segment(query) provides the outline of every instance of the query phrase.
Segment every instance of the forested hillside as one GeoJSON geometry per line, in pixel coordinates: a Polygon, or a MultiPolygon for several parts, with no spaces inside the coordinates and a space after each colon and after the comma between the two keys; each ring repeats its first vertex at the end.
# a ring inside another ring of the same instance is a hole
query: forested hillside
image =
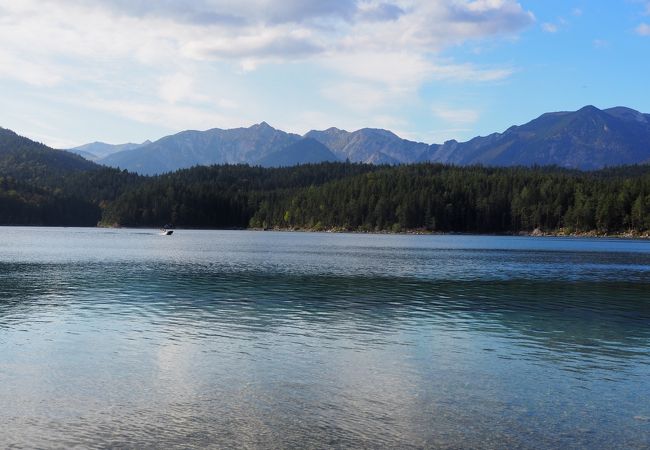
{"type": "Polygon", "coordinates": [[[0,224],[157,227],[169,222],[187,228],[269,228],[317,230],[390,231],[424,230],[445,232],[510,233],[539,229],[552,232],[563,229],[568,231],[614,233],[632,231],[642,233],[650,231],[650,166],[639,165],[584,172],[553,167],[533,168],[511,168],[459,167],[427,163],[397,166],[383,166],[355,163],[329,162],[280,168],[267,168],[238,165],[201,166],[153,177],[142,176],[99,166],[67,152],[51,149],[5,130],[0,130],[0,224]]]}
{"type": "Polygon", "coordinates": [[[103,207],[127,189],[144,179],[136,175],[100,166],[69,152],[56,150],[18,135],[12,131],[0,128],[0,225],[47,225],[70,226],[95,226],[101,219],[103,207]]]}
{"type": "Polygon", "coordinates": [[[381,167],[357,164],[329,163],[281,169],[263,169],[244,166],[218,166],[192,169],[150,179],[122,195],[105,210],[104,223],[128,226],[152,226],[171,221],[182,227],[235,227],[356,230],[363,231],[389,231],[420,230],[489,233],[503,233],[534,230],[555,230],[617,232],[629,230],[645,231],[650,229],[650,168],[642,167],[587,173],[551,168],[465,168],[426,164],[391,167],[381,167]]]}
{"type": "Polygon", "coordinates": [[[92,171],[101,167],[77,155],[68,152],[55,150],[17,134],[10,130],[0,128],[0,174],[4,176],[11,176],[26,182],[32,182],[38,184],[45,183],[47,179],[60,178],[65,175],[81,172],[92,171]]]}
{"type": "Polygon", "coordinates": [[[161,176],[149,178],[137,187],[126,192],[106,208],[103,218],[104,225],[135,226],[152,226],[170,222],[182,227],[205,228],[245,228],[249,226],[251,219],[263,201],[278,202],[304,189],[313,189],[333,181],[379,170],[378,166],[357,164],[321,163],[321,164],[272,169],[242,165],[230,165],[192,168],[161,176]]]}
{"type": "Polygon", "coordinates": [[[0,225],[32,225],[55,226],[96,226],[97,218],[101,216],[101,210],[98,204],[88,201],[76,196],[71,196],[59,191],[49,191],[19,182],[12,178],[0,177],[0,225]]]}

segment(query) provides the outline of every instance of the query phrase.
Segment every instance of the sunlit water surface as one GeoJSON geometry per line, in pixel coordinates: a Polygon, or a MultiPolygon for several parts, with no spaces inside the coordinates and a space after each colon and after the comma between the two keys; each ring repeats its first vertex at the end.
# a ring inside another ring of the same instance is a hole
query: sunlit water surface
{"type": "Polygon", "coordinates": [[[453,236],[400,236],[179,230],[169,238],[150,230],[0,228],[0,447],[103,447],[376,448],[380,447],[567,448],[650,448],[650,241],[453,236]]]}

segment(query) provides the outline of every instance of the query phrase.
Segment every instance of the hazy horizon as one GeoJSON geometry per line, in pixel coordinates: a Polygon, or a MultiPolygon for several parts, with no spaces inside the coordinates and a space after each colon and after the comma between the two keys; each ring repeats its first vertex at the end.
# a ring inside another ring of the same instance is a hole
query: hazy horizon
{"type": "MultiPolygon", "coordinates": [[[[141,142],[111,142],[97,141],[87,142],[68,148],[78,148],[97,143],[112,145],[135,144],[141,144],[147,141],[151,142],[155,142],[159,139],[186,131],[195,131],[202,132],[221,128],[219,127],[211,127],[213,128],[201,129],[192,129],[180,130],[154,138],[149,138],[141,142]]],[[[296,134],[304,137],[309,131],[323,131],[332,128],[338,128],[325,126],[307,131],[303,133],[296,132],[289,130],[285,130],[275,126],[267,120],[249,125],[243,125],[240,127],[234,127],[229,129],[242,128],[250,128],[265,123],[273,128],[290,133],[296,134]]],[[[511,126],[516,125],[521,125],[525,122],[520,123],[511,124],[499,130],[495,130],[487,134],[497,133],[501,133],[511,126]]],[[[571,112],[569,111],[547,111],[537,115],[529,120],[533,120],[541,115],[546,113],[563,112],[571,112]]],[[[619,107],[627,107],[623,105],[617,105],[600,108],[596,108],[603,110],[619,107]]],[[[471,136],[467,139],[457,139],[452,137],[448,140],[456,140],[461,142],[480,136],[471,136]]],[[[431,142],[415,141],[431,145],[436,144],[442,144],[445,142],[431,142]]],[[[351,132],[358,131],[358,129],[341,129],[344,131],[351,132]]],[[[401,138],[407,139],[397,133],[396,134],[401,138]]],[[[361,127],[364,128],[374,128],[372,127],[361,127]]],[[[587,106],[596,106],[594,105],[584,105],[587,106]]],[[[645,113],[644,111],[640,111],[638,112],[645,113]]],[[[389,129],[388,129],[388,131],[394,131],[389,129]]]]}

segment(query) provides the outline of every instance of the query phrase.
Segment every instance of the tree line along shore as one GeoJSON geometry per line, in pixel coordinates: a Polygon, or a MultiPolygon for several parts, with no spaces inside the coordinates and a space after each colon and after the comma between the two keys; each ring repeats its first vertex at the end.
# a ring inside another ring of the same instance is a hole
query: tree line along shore
{"type": "Polygon", "coordinates": [[[650,166],[629,166],[586,172],[550,167],[522,168],[463,167],[428,164],[381,166],[350,163],[322,163],[283,168],[266,168],[237,165],[196,167],[153,177],[141,176],[116,169],[102,168],[69,172],[33,172],[0,176],[0,225],[15,225],[157,227],[168,222],[183,228],[238,228],[328,231],[450,233],[564,235],[612,235],[644,237],[650,232],[650,166]]]}

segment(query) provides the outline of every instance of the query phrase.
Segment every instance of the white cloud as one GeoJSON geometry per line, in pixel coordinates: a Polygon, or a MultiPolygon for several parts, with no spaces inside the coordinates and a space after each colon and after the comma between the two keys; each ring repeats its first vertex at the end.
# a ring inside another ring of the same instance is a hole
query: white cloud
{"type": "Polygon", "coordinates": [[[377,84],[384,92],[384,97],[399,95],[415,92],[425,80],[441,80],[455,82],[488,82],[501,80],[513,74],[513,68],[483,68],[470,64],[455,64],[449,61],[441,60],[432,60],[416,53],[385,52],[387,53],[365,52],[363,53],[342,53],[334,54],[324,60],[322,64],[332,70],[337,71],[349,78],[377,84]]]}
{"type": "Polygon", "coordinates": [[[369,51],[367,52],[339,52],[331,54],[320,63],[324,66],[354,78],[383,84],[394,90],[407,89],[418,85],[428,77],[434,70],[434,65],[425,57],[416,53],[389,52],[381,53],[369,51]]]}
{"type": "Polygon", "coordinates": [[[270,59],[275,60],[279,58],[289,60],[302,58],[322,52],[324,49],[313,36],[312,31],[306,28],[293,28],[286,26],[267,28],[262,27],[249,30],[242,30],[242,34],[217,36],[209,38],[192,40],[183,46],[184,55],[196,59],[222,59],[252,58],[260,60],[270,59]]]}
{"type": "MultiPolygon", "coordinates": [[[[563,17],[559,17],[555,22],[546,22],[541,24],[541,27],[544,32],[551,33],[556,33],[560,31],[569,27],[570,25],[569,21],[563,17]]],[[[574,9],[573,14],[574,16],[578,16],[582,13],[580,12],[578,15],[574,9]]]]}
{"type": "MultiPolygon", "coordinates": [[[[394,102],[412,100],[423,83],[439,81],[493,82],[507,78],[516,70],[509,66],[480,67],[470,63],[440,58],[441,51],[460,43],[513,35],[534,22],[535,17],[516,0],[198,0],[191,1],[161,0],[154,2],[142,0],[0,0],[0,78],[17,80],[31,86],[60,88],[60,102],[78,90],[95,93],[95,97],[79,96],[85,107],[110,112],[139,122],[159,124],[168,128],[226,126],[255,116],[261,109],[250,110],[234,117],[226,111],[238,107],[257,108],[243,92],[251,89],[252,73],[268,64],[289,67],[293,64],[308,64],[314,72],[326,72],[314,91],[330,100],[350,103],[356,111],[385,108],[394,102]],[[232,85],[224,86],[227,97],[214,92],[223,77],[240,83],[237,92],[228,92],[232,85]],[[218,73],[219,80],[211,79],[206,73],[218,73]]],[[[389,111],[378,111],[375,116],[390,116],[389,111]]]]}
{"type": "Polygon", "coordinates": [[[646,23],[641,23],[635,30],[638,35],[643,36],[650,36],[650,26],[646,23]]]}
{"type": "Polygon", "coordinates": [[[358,10],[357,17],[359,17],[363,20],[372,21],[377,21],[396,20],[406,12],[399,5],[387,3],[367,2],[363,2],[358,5],[358,10]]]}
{"type": "Polygon", "coordinates": [[[556,24],[550,23],[546,22],[548,23],[543,23],[541,26],[543,30],[544,31],[548,33],[557,33],[559,30],[558,26],[556,24]]]}
{"type": "Polygon", "coordinates": [[[516,70],[510,67],[496,68],[484,68],[478,67],[472,64],[467,63],[465,64],[443,64],[433,67],[432,74],[434,78],[441,80],[461,82],[492,82],[502,80],[512,75],[516,70]]]}
{"type": "Polygon", "coordinates": [[[50,87],[55,85],[62,81],[63,77],[59,69],[48,67],[47,62],[32,62],[17,54],[13,54],[4,49],[0,48],[0,78],[6,78],[20,81],[32,86],[41,87],[50,87]]]}
{"type": "Polygon", "coordinates": [[[395,51],[413,50],[431,52],[466,39],[516,32],[533,21],[533,16],[513,0],[437,1],[413,0],[396,3],[354,0],[299,0],[277,2],[269,0],[243,0],[236,2],[222,0],[186,2],[168,1],[155,2],[107,0],[23,0],[19,2],[0,0],[0,5],[10,19],[3,28],[5,36],[16,47],[38,49],[43,53],[57,53],[69,56],[101,58],[134,57],[141,62],[154,62],[177,56],[200,58],[251,58],[282,57],[289,60],[318,54],[324,51],[362,51],[391,48],[395,51]],[[238,19],[223,20],[224,16],[238,19]]]}
{"type": "Polygon", "coordinates": [[[453,108],[442,105],[437,105],[432,108],[433,114],[445,122],[454,125],[467,125],[475,123],[479,119],[480,115],[478,111],[471,109],[463,109],[453,108]]]}
{"type": "Polygon", "coordinates": [[[323,96],[328,99],[334,101],[351,109],[364,112],[373,110],[382,107],[391,98],[391,93],[376,84],[345,81],[340,83],[328,85],[322,91],[323,96]]]}
{"type": "Polygon", "coordinates": [[[77,101],[96,110],[112,113],[145,124],[151,124],[174,128],[179,131],[185,129],[209,129],[217,125],[225,127],[234,127],[239,125],[239,121],[235,118],[206,109],[195,107],[152,102],[142,102],[127,100],[114,100],[94,97],[96,98],[81,99],[77,101]]]}
{"type": "Polygon", "coordinates": [[[203,100],[203,96],[198,96],[194,92],[194,81],[191,76],[181,73],[177,73],[172,75],[167,75],[160,78],[159,91],[159,96],[165,101],[173,104],[183,100],[203,100]]]}

